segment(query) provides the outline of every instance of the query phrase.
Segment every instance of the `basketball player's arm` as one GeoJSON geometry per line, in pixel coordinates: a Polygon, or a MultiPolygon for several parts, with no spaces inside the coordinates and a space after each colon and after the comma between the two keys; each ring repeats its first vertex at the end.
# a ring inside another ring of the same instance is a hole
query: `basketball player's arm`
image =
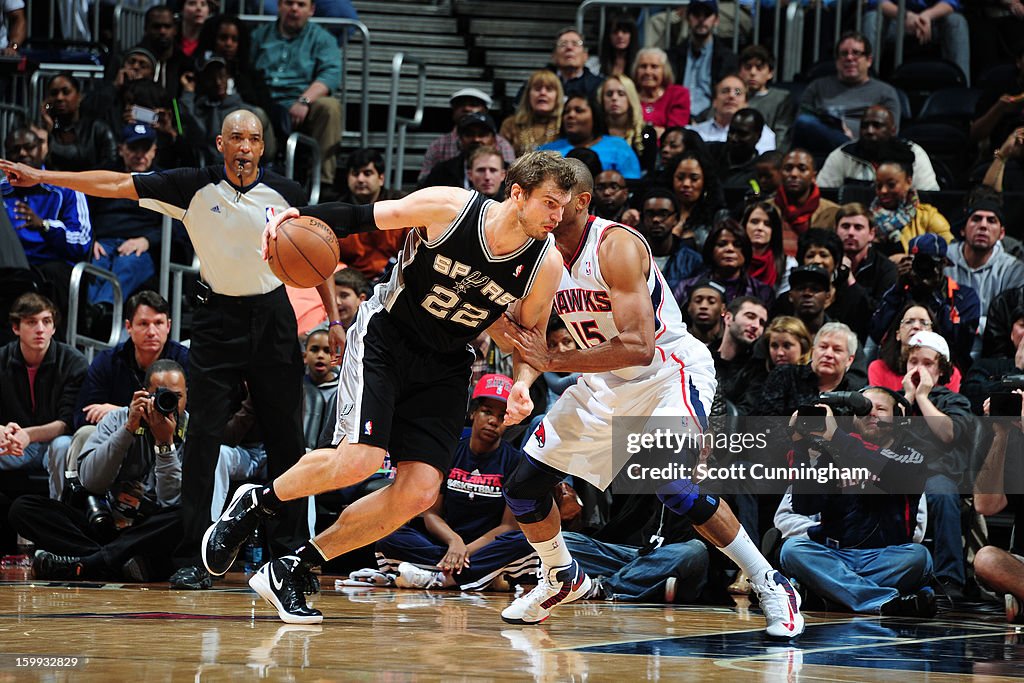
{"type": "Polygon", "coordinates": [[[599,254],[601,272],[608,284],[613,318],[619,334],[588,348],[552,353],[547,350],[545,338],[516,331],[513,335],[512,342],[528,362],[540,371],[567,372],[603,372],[635,366],[646,366],[652,361],[655,350],[654,312],[646,281],[650,266],[646,249],[637,238],[625,230],[617,229],[609,231],[600,247],[599,254]]]}
{"type": "Polygon", "coordinates": [[[107,171],[62,172],[39,169],[23,164],[0,159],[0,171],[7,175],[9,182],[16,187],[30,187],[41,183],[45,183],[74,190],[95,197],[128,199],[137,201],[139,197],[131,174],[107,171]]]}
{"type": "Polygon", "coordinates": [[[340,239],[353,234],[378,230],[393,230],[411,227],[426,227],[428,241],[443,232],[457,216],[467,201],[469,194],[467,190],[451,187],[433,187],[420,190],[398,200],[385,200],[363,205],[356,205],[343,202],[332,202],[298,208],[292,207],[274,216],[268,221],[263,238],[265,255],[267,239],[276,239],[277,229],[281,223],[301,215],[315,217],[329,225],[340,239]]]}
{"type": "MultiPolygon", "coordinates": [[[[521,302],[518,312],[518,328],[535,338],[539,337],[546,345],[546,330],[554,296],[561,279],[562,258],[556,248],[551,247],[547,251],[545,258],[529,293],[521,302]]],[[[529,394],[529,387],[543,372],[522,356],[519,348],[512,348],[513,366],[513,385],[506,408],[505,425],[511,425],[520,422],[531,414],[534,406],[529,394]]]]}
{"type": "Polygon", "coordinates": [[[316,286],[317,291],[328,315],[328,335],[333,365],[340,365],[341,357],[346,341],[346,334],[342,324],[333,324],[339,320],[339,314],[337,306],[335,282],[332,274],[323,282],[316,286]]]}

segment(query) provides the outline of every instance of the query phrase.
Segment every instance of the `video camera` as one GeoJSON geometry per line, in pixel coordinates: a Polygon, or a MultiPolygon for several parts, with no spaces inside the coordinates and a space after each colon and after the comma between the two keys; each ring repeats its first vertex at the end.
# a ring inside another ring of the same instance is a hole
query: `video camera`
{"type": "Polygon", "coordinates": [[[822,392],[813,402],[799,406],[797,413],[800,418],[795,425],[795,431],[801,434],[820,433],[826,430],[825,418],[827,414],[825,408],[820,406],[828,406],[836,416],[848,416],[853,415],[862,416],[870,414],[872,406],[870,399],[857,392],[844,391],[822,392]]]}

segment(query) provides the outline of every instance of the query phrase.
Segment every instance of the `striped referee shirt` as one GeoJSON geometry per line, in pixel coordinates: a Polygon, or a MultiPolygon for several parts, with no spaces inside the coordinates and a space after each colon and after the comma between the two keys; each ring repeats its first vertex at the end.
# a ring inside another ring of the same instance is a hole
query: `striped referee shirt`
{"type": "Polygon", "coordinates": [[[229,296],[249,296],[267,293],[282,285],[272,272],[261,255],[261,235],[272,212],[279,212],[290,206],[303,206],[307,200],[299,183],[262,169],[253,184],[240,187],[232,183],[222,165],[203,168],[185,168],[162,172],[133,174],[133,180],[142,206],[179,220],[185,225],[200,262],[201,275],[217,294],[229,296]]]}

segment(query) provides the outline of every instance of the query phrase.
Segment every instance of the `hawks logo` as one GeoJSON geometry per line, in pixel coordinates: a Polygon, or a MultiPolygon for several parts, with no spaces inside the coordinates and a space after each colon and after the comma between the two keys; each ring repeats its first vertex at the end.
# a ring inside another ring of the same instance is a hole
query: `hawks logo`
{"type": "Polygon", "coordinates": [[[544,424],[545,423],[541,422],[534,434],[534,438],[536,438],[538,447],[544,448],[546,437],[544,424]]]}

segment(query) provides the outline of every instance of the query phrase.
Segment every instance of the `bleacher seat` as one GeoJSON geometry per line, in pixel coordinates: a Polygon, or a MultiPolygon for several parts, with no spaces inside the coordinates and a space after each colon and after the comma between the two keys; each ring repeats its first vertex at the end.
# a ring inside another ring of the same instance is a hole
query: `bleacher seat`
{"type": "Polygon", "coordinates": [[[840,205],[853,202],[857,202],[869,207],[875,196],[875,192],[873,184],[863,183],[845,183],[839,189],[837,201],[840,205]]]}
{"type": "Polygon", "coordinates": [[[982,92],[974,88],[955,87],[939,89],[928,96],[914,121],[918,123],[947,123],[959,126],[968,126],[975,115],[975,108],[982,92]]]}
{"type": "Polygon", "coordinates": [[[899,89],[905,90],[909,97],[912,111],[919,111],[929,94],[942,88],[961,87],[966,87],[967,83],[964,74],[956,64],[943,60],[929,60],[904,63],[897,68],[888,80],[890,84],[899,89]]]}
{"type": "Polygon", "coordinates": [[[902,136],[915,142],[925,149],[934,162],[940,159],[953,173],[953,186],[958,187],[965,182],[971,151],[968,135],[964,128],[946,123],[916,123],[902,131],[902,136]]]}

